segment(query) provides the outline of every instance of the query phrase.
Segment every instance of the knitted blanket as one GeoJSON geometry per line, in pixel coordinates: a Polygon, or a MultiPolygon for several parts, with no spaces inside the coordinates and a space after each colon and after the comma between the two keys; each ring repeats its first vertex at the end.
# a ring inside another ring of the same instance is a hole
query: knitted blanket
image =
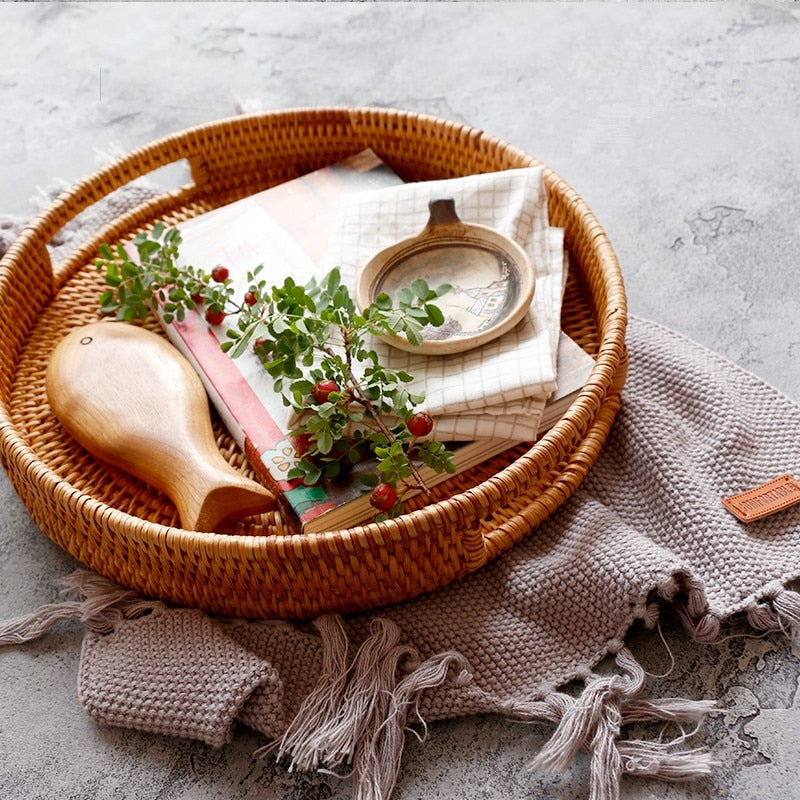
{"type": "Polygon", "coordinates": [[[757,630],[783,630],[796,639],[800,624],[800,596],[785,585],[800,575],[800,505],[745,525],[723,507],[721,499],[786,472],[799,472],[800,414],[796,405],[748,373],[669,330],[634,317],[629,330],[630,370],[621,412],[603,453],[574,497],[524,541],[479,572],[428,596],[371,613],[318,619],[312,624],[217,619],[197,610],[173,608],[140,597],[86,571],[69,578],[68,599],[0,627],[0,643],[14,643],[35,637],[63,618],[80,618],[86,625],[79,676],[79,695],[88,713],[99,723],[193,738],[221,747],[231,738],[237,720],[264,734],[270,750],[298,770],[353,769],[357,798],[388,798],[399,771],[405,730],[416,723],[474,713],[498,713],[521,719],[553,722],[553,737],[533,761],[536,768],[564,771],[581,748],[591,752],[590,798],[616,798],[622,772],[674,779],[705,775],[712,767],[707,751],[684,748],[684,736],[651,742],[619,738],[627,723],[653,719],[680,724],[698,721],[711,707],[703,700],[648,699],[644,672],[623,644],[633,622],[655,627],[661,603],[671,603],[696,639],[713,641],[730,622],[741,619],[757,630]],[[616,654],[617,669],[610,675],[592,671],[608,653],[616,654]],[[561,689],[576,679],[585,688],[576,696],[561,689]]]}
{"type": "Polygon", "coordinates": [[[435,593],[393,607],[347,617],[327,616],[308,624],[218,619],[197,610],[167,607],[82,570],[67,578],[64,600],[0,625],[0,645],[32,639],[63,619],[79,619],[85,624],[78,690],[87,713],[98,723],[196,739],[221,748],[233,737],[237,720],[265,735],[261,756],[285,759],[297,770],[351,770],[358,800],[389,798],[401,766],[405,733],[429,721],[479,712],[553,723],[553,736],[533,761],[536,769],[565,770],[581,749],[590,752],[590,799],[615,800],[623,772],[673,780],[705,775],[714,767],[704,748],[686,748],[682,725],[697,723],[712,706],[702,699],[648,698],[645,674],[623,643],[633,624],[655,629],[663,604],[675,609],[695,639],[714,642],[735,622],[761,631],[782,630],[797,643],[800,626],[800,596],[787,586],[800,575],[800,505],[745,525],[724,507],[720,500],[785,473],[800,474],[800,415],[798,406],[750,374],[675,333],[634,317],[629,328],[630,369],[621,411],[602,454],[575,496],[520,544],[483,569],[435,593]],[[676,724],[674,740],[640,741],[624,738],[625,725],[650,720],[676,724]],[[616,670],[596,671],[608,653],[616,656],[616,670]]]}

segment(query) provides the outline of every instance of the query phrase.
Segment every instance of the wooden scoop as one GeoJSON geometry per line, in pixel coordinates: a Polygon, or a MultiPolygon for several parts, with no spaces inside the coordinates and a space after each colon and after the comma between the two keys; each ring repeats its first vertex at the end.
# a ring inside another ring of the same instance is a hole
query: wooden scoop
{"type": "Polygon", "coordinates": [[[215,441],[206,393],[201,381],[185,358],[161,336],[125,323],[105,321],[79,328],[66,335],[53,352],[46,373],[46,388],[50,405],[65,430],[97,458],[132,474],[165,493],[176,504],[183,529],[212,532],[220,522],[274,509],[275,494],[239,473],[222,456],[215,441]]]}

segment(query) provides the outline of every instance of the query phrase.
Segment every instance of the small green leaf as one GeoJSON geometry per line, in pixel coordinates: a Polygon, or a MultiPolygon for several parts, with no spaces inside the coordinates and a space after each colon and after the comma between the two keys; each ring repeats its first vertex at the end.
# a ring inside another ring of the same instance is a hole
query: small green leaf
{"type": "Polygon", "coordinates": [[[347,454],[348,460],[353,464],[357,464],[361,460],[361,456],[357,449],[353,448],[348,451],[347,454]]]}
{"type": "Polygon", "coordinates": [[[292,382],[289,387],[290,391],[297,392],[303,395],[310,395],[314,385],[311,380],[301,379],[292,382]]]}
{"type": "Polygon", "coordinates": [[[147,240],[137,245],[137,250],[141,259],[148,260],[155,253],[161,249],[157,241],[147,240]]]}
{"type": "Polygon", "coordinates": [[[416,296],[418,298],[423,301],[427,299],[429,294],[429,288],[427,282],[421,278],[416,278],[411,285],[411,290],[416,296]]]}
{"type": "Polygon", "coordinates": [[[382,293],[377,296],[373,302],[375,307],[381,310],[391,310],[393,304],[391,298],[386,293],[382,293]]]}
{"type": "Polygon", "coordinates": [[[415,297],[411,289],[407,288],[402,288],[396,293],[397,300],[400,305],[408,306],[413,304],[415,297]]]}
{"type": "Polygon", "coordinates": [[[428,303],[423,307],[427,313],[429,323],[434,326],[438,327],[445,323],[445,317],[439,306],[428,303]]]}
{"type": "Polygon", "coordinates": [[[413,346],[418,346],[422,343],[421,328],[418,324],[414,323],[409,319],[405,328],[405,333],[408,340],[413,346]]]}
{"type": "Polygon", "coordinates": [[[313,485],[317,484],[320,480],[322,476],[322,470],[318,468],[306,472],[303,476],[303,482],[307,485],[313,485]]]}
{"type": "Polygon", "coordinates": [[[327,429],[320,430],[316,437],[316,445],[321,454],[327,454],[332,450],[334,442],[329,430],[327,429]]]}

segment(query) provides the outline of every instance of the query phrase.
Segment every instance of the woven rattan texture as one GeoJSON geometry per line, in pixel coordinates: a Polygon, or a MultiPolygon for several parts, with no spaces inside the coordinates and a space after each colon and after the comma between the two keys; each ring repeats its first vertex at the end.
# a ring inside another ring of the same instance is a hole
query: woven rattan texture
{"type": "MultiPolygon", "coordinates": [[[[129,476],[95,461],[62,432],[45,401],[44,372],[52,348],[69,329],[96,319],[101,280],[91,263],[100,242],[124,239],[159,219],[174,223],[371,147],[406,180],[434,179],[536,164],[530,156],[474,129],[415,114],[379,109],[312,109],[234,118],[180,133],[133,152],[74,186],[28,226],[4,257],[0,271],[0,297],[13,324],[0,333],[0,455],[14,485],[41,530],[80,561],[121,584],[164,600],[235,616],[305,618],[327,611],[347,611],[384,605],[438,588],[482,566],[532,531],[572,494],[600,452],[617,410],[625,372],[625,295],[616,259],[603,230],[577,194],[553,172],[546,173],[551,224],[565,227],[570,269],[562,318],[563,327],[598,359],[589,382],[563,419],[535,445],[521,446],[435,488],[436,502],[391,521],[315,535],[292,535],[277,511],[213,534],[181,531],[173,505],[163,496],[129,476]],[[51,265],[47,242],[85,209],[140,176],[183,158],[190,164],[191,184],[143,203],[79,244],[59,265],[51,265]]],[[[217,421],[218,444],[230,462],[248,472],[246,462],[217,421]]]]}

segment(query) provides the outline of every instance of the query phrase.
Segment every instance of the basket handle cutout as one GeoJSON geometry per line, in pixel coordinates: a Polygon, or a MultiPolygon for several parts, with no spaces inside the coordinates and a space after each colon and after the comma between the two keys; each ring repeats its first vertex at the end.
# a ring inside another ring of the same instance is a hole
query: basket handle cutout
{"type": "Polygon", "coordinates": [[[52,259],[52,273],[58,287],[72,275],[73,271],[95,257],[98,245],[103,242],[113,243],[126,234],[130,229],[181,205],[196,192],[196,187],[190,178],[191,173],[188,158],[181,158],[169,163],[136,173],[120,171],[121,162],[116,162],[101,170],[58,197],[37,221],[40,230],[52,259]],[[124,197],[119,190],[138,181],[140,185],[140,192],[128,192],[124,197]],[[61,248],[68,250],[70,254],[63,259],[58,258],[61,248]],[[72,229],[81,230],[81,239],[75,240],[72,229]],[[99,212],[99,204],[103,200],[107,205],[99,212]]]}

